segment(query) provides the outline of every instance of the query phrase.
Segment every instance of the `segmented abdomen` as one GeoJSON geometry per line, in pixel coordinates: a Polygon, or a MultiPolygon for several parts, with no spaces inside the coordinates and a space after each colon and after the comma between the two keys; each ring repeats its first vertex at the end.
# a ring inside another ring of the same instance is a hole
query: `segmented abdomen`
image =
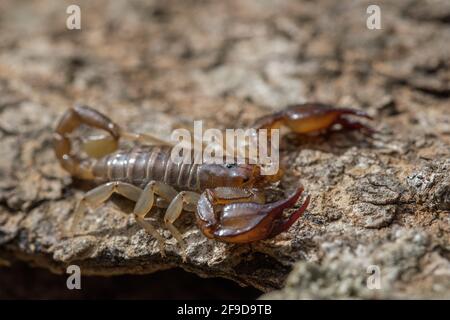
{"type": "Polygon", "coordinates": [[[131,183],[138,186],[142,186],[152,180],[161,181],[178,189],[199,191],[198,170],[198,164],[177,164],[171,161],[171,147],[161,146],[152,146],[144,148],[135,148],[129,151],[119,151],[109,155],[97,161],[93,167],[93,172],[96,178],[102,181],[123,181],[131,183]]]}

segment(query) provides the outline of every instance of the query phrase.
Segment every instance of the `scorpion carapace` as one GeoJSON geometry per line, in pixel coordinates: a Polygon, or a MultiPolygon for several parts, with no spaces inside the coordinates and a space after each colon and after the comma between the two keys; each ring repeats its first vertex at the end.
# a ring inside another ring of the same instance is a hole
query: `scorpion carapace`
{"type": "MultiPolygon", "coordinates": [[[[91,206],[97,206],[108,200],[113,193],[117,193],[135,202],[133,214],[138,224],[157,239],[162,254],[164,255],[164,244],[165,240],[149,221],[144,219],[154,206],[167,208],[164,218],[165,225],[183,249],[183,258],[186,248],[182,235],[174,225],[183,210],[195,213],[198,227],[207,237],[230,243],[247,243],[273,237],[285,231],[302,215],[309,203],[309,197],[286,217],[283,210],[295,207],[304,189],[299,187],[285,199],[270,203],[266,203],[264,188],[281,178],[281,171],[272,175],[263,175],[258,164],[206,164],[174,163],[171,158],[172,147],[154,136],[127,132],[104,115],[87,106],[76,106],[65,113],[58,124],[54,134],[54,147],[56,155],[63,168],[75,177],[88,180],[95,180],[100,185],[85,194],[76,207],[71,230],[76,227],[86,209],[91,206]],[[84,159],[75,155],[72,149],[70,134],[81,125],[85,125],[106,131],[108,136],[90,139],[82,145],[89,158],[84,159]],[[120,138],[130,139],[139,142],[142,146],[126,151],[117,151],[120,138]]],[[[346,108],[335,108],[326,105],[310,103],[288,107],[281,111],[258,119],[252,128],[270,130],[284,126],[300,134],[305,134],[327,130],[338,124],[347,129],[356,129],[370,134],[374,131],[364,124],[350,120],[347,115],[370,118],[365,112],[346,108]]]]}

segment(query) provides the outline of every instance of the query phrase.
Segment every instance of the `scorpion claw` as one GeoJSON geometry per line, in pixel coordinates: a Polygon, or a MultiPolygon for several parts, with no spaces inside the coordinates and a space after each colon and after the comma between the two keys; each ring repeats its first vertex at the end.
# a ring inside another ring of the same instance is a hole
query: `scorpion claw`
{"type": "Polygon", "coordinates": [[[287,231],[301,216],[308,206],[310,201],[310,196],[307,196],[307,197],[303,204],[295,211],[286,219],[284,220],[278,221],[277,225],[275,225],[269,237],[274,237],[283,232],[287,231]]]}
{"type": "Polygon", "coordinates": [[[358,122],[349,120],[346,116],[352,116],[372,120],[373,118],[364,111],[355,109],[345,108],[336,108],[328,105],[317,103],[306,103],[304,104],[293,105],[273,114],[259,118],[253,126],[259,128],[274,129],[282,126],[286,126],[296,133],[303,134],[318,132],[330,129],[336,124],[340,124],[344,129],[351,130],[359,130],[369,135],[376,131],[365,124],[358,122]]]}
{"type": "Polygon", "coordinates": [[[302,215],[309,203],[309,196],[301,207],[293,212],[287,219],[283,217],[283,211],[294,206],[297,201],[303,193],[303,188],[299,188],[286,199],[267,204],[263,204],[252,202],[233,203],[222,206],[215,206],[208,197],[207,191],[201,197],[198,206],[198,214],[197,219],[199,227],[207,237],[214,238],[225,242],[236,243],[246,243],[273,237],[285,231],[302,215]]]}

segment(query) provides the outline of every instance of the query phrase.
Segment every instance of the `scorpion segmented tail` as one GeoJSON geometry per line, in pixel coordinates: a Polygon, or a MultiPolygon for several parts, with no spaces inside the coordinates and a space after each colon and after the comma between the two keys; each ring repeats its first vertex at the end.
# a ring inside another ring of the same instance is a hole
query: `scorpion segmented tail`
{"type": "Polygon", "coordinates": [[[108,118],[95,110],[85,106],[75,106],[75,107],[67,111],[60,120],[55,130],[53,138],[54,149],[56,156],[63,168],[67,170],[71,175],[83,179],[87,179],[89,180],[94,178],[92,171],[92,161],[87,160],[83,160],[72,153],[72,145],[69,136],[76,128],[83,124],[106,131],[112,136],[114,145],[117,146],[120,135],[120,128],[108,118]]]}

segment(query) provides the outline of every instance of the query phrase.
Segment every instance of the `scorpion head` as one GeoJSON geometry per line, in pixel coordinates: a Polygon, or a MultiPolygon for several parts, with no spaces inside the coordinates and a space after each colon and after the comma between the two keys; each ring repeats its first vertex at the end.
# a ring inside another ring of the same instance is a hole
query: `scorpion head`
{"type": "Polygon", "coordinates": [[[206,164],[201,167],[199,173],[201,189],[220,187],[237,187],[242,188],[263,187],[274,181],[278,181],[281,175],[281,169],[275,175],[265,175],[263,174],[260,166],[252,164],[240,164],[230,163],[228,164],[206,164]]]}

